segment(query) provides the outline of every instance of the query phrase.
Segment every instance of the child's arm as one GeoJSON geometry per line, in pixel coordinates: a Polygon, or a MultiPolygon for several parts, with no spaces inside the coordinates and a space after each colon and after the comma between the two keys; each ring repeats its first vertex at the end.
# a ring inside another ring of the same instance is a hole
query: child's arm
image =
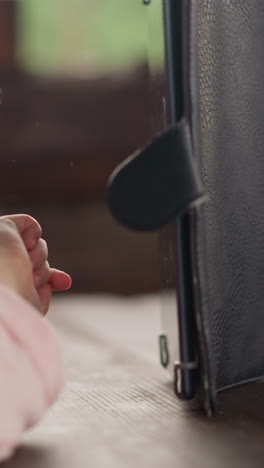
{"type": "Polygon", "coordinates": [[[18,442],[23,431],[34,425],[53,402],[62,386],[63,377],[61,357],[59,346],[49,325],[36,311],[36,307],[44,313],[48,310],[52,289],[64,290],[70,286],[71,280],[67,274],[50,268],[47,262],[47,248],[45,243],[41,238],[41,229],[38,223],[31,217],[24,215],[17,215],[6,217],[0,217],[0,396],[0,462],[12,454],[18,442]]]}

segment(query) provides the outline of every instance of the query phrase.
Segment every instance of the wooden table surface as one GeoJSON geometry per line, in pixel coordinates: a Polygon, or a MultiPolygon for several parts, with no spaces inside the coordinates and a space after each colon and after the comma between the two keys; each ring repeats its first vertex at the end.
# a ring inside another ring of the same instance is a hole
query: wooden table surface
{"type": "Polygon", "coordinates": [[[219,410],[217,415],[209,420],[202,412],[186,410],[174,396],[169,375],[160,366],[158,361],[157,334],[159,330],[159,296],[125,299],[108,296],[78,296],[70,295],[54,301],[50,315],[50,319],[58,331],[64,349],[67,378],[67,384],[60,398],[38,427],[26,435],[14,458],[2,466],[10,468],[74,468],[112,468],[149,468],[177,468],[264,467],[264,387],[262,383],[248,385],[219,395],[219,410]]]}

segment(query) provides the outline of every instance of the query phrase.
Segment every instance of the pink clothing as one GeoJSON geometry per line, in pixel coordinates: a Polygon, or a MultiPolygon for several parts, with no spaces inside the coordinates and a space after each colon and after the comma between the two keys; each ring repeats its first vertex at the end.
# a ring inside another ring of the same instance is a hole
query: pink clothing
{"type": "Polygon", "coordinates": [[[63,378],[62,363],[59,346],[49,325],[29,303],[6,287],[0,286],[0,462],[10,456],[13,452],[23,431],[34,425],[41,417],[45,411],[55,400],[62,386],[63,378]]]}

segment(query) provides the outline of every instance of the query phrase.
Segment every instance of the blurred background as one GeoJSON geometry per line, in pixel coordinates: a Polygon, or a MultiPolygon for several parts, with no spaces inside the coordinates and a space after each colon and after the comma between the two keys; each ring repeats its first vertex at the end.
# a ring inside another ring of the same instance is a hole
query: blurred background
{"type": "Polygon", "coordinates": [[[150,72],[147,62],[147,54],[158,77],[163,55],[161,38],[161,2],[153,2],[151,9],[152,23],[146,22],[146,9],[140,0],[0,0],[0,188],[1,214],[24,212],[36,217],[43,227],[44,236],[48,243],[50,263],[69,272],[73,279],[72,292],[105,292],[119,294],[135,294],[159,290],[159,260],[157,235],[132,233],[122,228],[113,220],[108,212],[105,199],[105,188],[108,177],[118,163],[148,141],[151,135],[150,91],[151,87],[150,72]]]}

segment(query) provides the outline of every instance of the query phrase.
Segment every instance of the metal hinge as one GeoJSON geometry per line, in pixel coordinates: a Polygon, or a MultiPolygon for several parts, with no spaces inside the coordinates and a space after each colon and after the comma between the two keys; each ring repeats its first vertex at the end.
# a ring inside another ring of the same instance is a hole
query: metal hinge
{"type": "Polygon", "coordinates": [[[164,334],[160,334],[159,337],[159,341],[160,357],[160,361],[162,366],[166,368],[168,366],[169,362],[169,353],[167,340],[167,336],[164,334]]]}
{"type": "Polygon", "coordinates": [[[198,361],[189,362],[185,362],[175,361],[174,364],[174,391],[178,398],[182,399],[186,399],[187,398],[183,397],[182,378],[182,372],[185,371],[190,371],[197,372],[199,366],[198,365],[198,361]]]}

